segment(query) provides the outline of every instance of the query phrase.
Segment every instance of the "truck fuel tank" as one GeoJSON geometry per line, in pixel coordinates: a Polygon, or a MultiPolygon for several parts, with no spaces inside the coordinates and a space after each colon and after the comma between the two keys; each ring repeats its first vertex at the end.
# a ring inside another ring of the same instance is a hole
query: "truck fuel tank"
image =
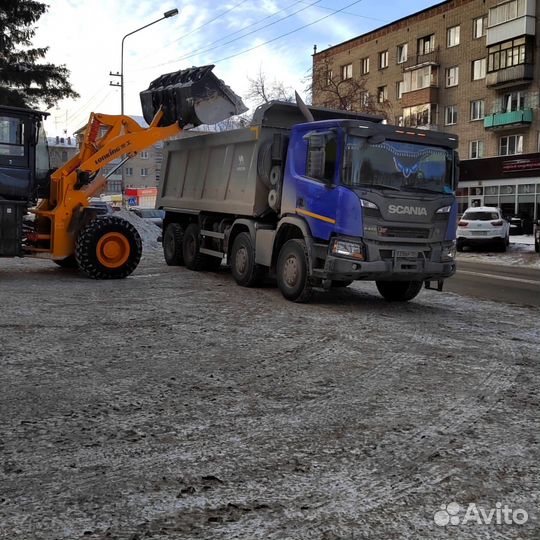
{"type": "Polygon", "coordinates": [[[205,124],[214,124],[235,115],[245,112],[247,108],[239,97],[221,80],[216,77],[212,72],[214,65],[194,67],[163,75],[151,82],[148,88],[140,93],[143,116],[149,124],[161,105],[163,107],[164,117],[160,125],[170,125],[178,121],[181,127],[205,124]]]}

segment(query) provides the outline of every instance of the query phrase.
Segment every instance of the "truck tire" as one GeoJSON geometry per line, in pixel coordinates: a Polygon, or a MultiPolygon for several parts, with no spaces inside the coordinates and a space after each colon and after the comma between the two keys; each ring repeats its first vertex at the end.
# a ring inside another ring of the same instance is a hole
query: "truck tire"
{"type": "MultiPolygon", "coordinates": [[[[190,223],[184,232],[183,239],[183,257],[185,266],[189,269],[195,271],[201,271],[211,268],[212,262],[208,259],[214,259],[220,262],[217,258],[210,257],[200,253],[200,230],[198,225],[194,223],[190,223]]],[[[214,263],[214,267],[218,264],[214,263]]]]}
{"type": "Polygon", "coordinates": [[[169,223],[165,229],[163,237],[163,247],[164,257],[167,265],[172,266],[184,266],[183,247],[183,236],[184,232],[182,226],[178,223],[169,223]]]}
{"type": "Polygon", "coordinates": [[[277,280],[278,286],[284,297],[289,300],[300,303],[309,301],[313,293],[313,289],[309,275],[309,262],[307,248],[304,240],[297,239],[293,239],[286,242],[282,247],[279,253],[277,264],[277,280]]]}
{"type": "Polygon", "coordinates": [[[376,285],[379,292],[384,299],[391,302],[403,302],[408,301],[416,297],[422,289],[423,281],[376,281],[376,285]]]}
{"type": "Polygon", "coordinates": [[[53,262],[63,269],[77,269],[78,265],[76,259],[74,255],[72,255],[62,259],[53,260],[53,262]]]}
{"type": "Polygon", "coordinates": [[[138,232],[132,224],[118,217],[105,215],[93,219],[82,228],[77,237],[75,255],[77,263],[81,271],[93,279],[119,279],[127,277],[135,270],[139,263],[142,253],[142,241],[138,232]]]}
{"type": "Polygon", "coordinates": [[[255,263],[255,251],[250,234],[246,232],[242,232],[237,235],[233,243],[230,260],[231,272],[237,284],[246,287],[252,287],[258,285],[264,278],[266,271],[265,267],[255,263]]]}

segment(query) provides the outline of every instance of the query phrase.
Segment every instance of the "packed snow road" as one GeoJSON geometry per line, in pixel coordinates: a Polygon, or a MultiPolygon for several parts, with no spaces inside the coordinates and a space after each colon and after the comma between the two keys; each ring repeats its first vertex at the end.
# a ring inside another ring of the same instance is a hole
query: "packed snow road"
{"type": "Polygon", "coordinates": [[[356,284],[347,289],[317,294],[310,305],[298,305],[285,301],[276,288],[248,289],[236,287],[228,271],[201,274],[164,266],[160,252],[148,252],[134,276],[122,281],[95,282],[40,261],[0,261],[2,360],[0,506],[0,538],[12,540],[65,539],[244,539],[539,538],[539,353],[538,311],[469,299],[452,294],[423,291],[411,304],[384,303],[371,284],[356,284]],[[447,525],[452,502],[460,503],[459,519],[463,520],[470,503],[487,513],[504,505],[527,512],[526,522],[505,524],[471,522],[447,525]]]}

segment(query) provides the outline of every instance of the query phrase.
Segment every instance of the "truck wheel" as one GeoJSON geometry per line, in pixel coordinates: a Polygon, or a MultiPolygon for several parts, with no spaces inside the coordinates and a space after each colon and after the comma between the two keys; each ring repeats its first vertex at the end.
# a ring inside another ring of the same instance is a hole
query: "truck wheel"
{"type": "Polygon", "coordinates": [[[183,236],[183,256],[184,262],[187,268],[194,271],[200,271],[206,269],[206,259],[204,255],[200,253],[200,230],[198,225],[192,222],[186,229],[183,236]]]}
{"type": "Polygon", "coordinates": [[[464,244],[465,246],[463,239],[459,238],[458,238],[456,242],[456,248],[458,252],[463,252],[464,244]]]}
{"type": "Polygon", "coordinates": [[[63,269],[74,269],[78,268],[78,265],[76,259],[74,255],[72,255],[62,259],[53,260],[53,262],[63,269]]]}
{"type": "Polygon", "coordinates": [[[169,223],[164,231],[163,240],[163,247],[164,257],[167,265],[172,266],[180,266],[184,265],[183,248],[183,229],[179,223],[169,223]]]}
{"type": "Polygon", "coordinates": [[[422,289],[423,281],[376,281],[376,285],[379,292],[385,300],[393,302],[403,302],[408,301],[416,297],[422,289]]]}
{"type": "Polygon", "coordinates": [[[503,252],[503,253],[507,251],[507,247],[506,238],[501,238],[498,242],[498,244],[499,252],[503,252]]]}
{"type": "Polygon", "coordinates": [[[295,302],[306,302],[311,298],[313,291],[308,272],[309,266],[307,248],[304,240],[297,239],[293,239],[286,242],[282,247],[279,253],[277,264],[277,280],[278,286],[284,297],[295,302]]]}
{"type": "Polygon", "coordinates": [[[248,287],[255,286],[261,282],[266,272],[264,267],[255,263],[255,251],[250,234],[246,232],[242,232],[237,235],[233,243],[230,260],[231,270],[233,276],[237,284],[241,286],[248,287]]]}
{"type": "Polygon", "coordinates": [[[91,220],[79,233],[76,243],[76,258],[79,268],[88,276],[94,279],[116,279],[125,278],[133,272],[139,263],[142,253],[142,240],[135,227],[125,220],[114,216],[105,215],[91,220]]]}

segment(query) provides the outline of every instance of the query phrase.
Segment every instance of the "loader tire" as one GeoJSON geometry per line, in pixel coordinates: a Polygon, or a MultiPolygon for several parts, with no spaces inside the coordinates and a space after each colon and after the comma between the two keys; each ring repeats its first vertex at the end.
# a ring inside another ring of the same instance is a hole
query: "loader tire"
{"type": "Polygon", "coordinates": [[[72,255],[62,259],[53,260],[53,262],[63,269],[77,269],[78,265],[76,259],[74,255],[72,255]]]}
{"type": "Polygon", "coordinates": [[[132,224],[125,220],[114,216],[100,216],[87,223],[79,233],[76,244],[76,260],[81,271],[89,277],[95,279],[119,279],[127,277],[135,270],[139,263],[142,253],[142,241],[138,232],[132,224]]]}
{"type": "Polygon", "coordinates": [[[184,266],[183,247],[183,238],[184,232],[182,226],[178,223],[169,223],[165,229],[163,237],[163,245],[164,257],[167,265],[172,266],[184,266]]]}
{"type": "Polygon", "coordinates": [[[391,302],[406,302],[416,297],[422,289],[423,281],[376,281],[376,286],[379,292],[384,299],[391,302]]]}

